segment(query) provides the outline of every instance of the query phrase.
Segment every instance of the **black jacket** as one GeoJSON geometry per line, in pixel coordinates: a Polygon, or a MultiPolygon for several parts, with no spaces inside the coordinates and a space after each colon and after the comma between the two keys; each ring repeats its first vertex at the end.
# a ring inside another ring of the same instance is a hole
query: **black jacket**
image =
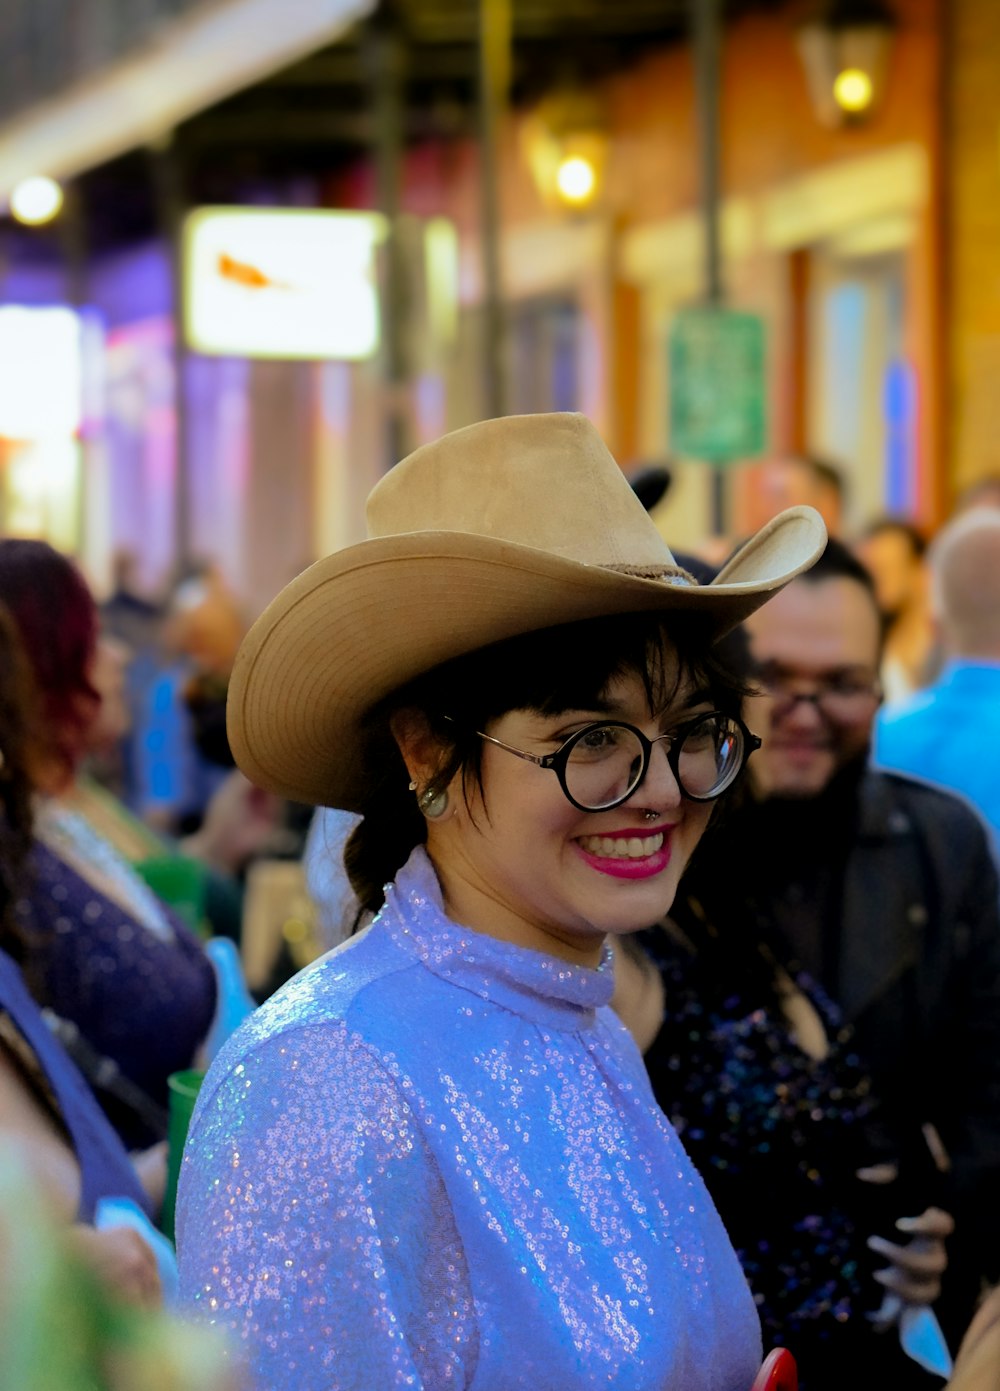
{"type": "Polygon", "coordinates": [[[852,1024],[880,1094],[901,1120],[934,1124],[952,1161],[957,1202],[983,1202],[982,1219],[1000,1210],[1000,887],[986,832],[977,815],[957,797],[903,776],[869,769],[860,783],[856,835],[846,862],[841,903],[837,1001],[852,1024]]]}

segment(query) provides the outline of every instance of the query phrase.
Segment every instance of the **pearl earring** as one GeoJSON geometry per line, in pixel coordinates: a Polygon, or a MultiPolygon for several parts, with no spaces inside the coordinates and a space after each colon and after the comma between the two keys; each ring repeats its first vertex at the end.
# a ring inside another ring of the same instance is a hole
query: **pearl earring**
{"type": "Polygon", "coordinates": [[[449,800],[447,790],[434,791],[428,788],[418,797],[418,806],[423,815],[429,819],[436,820],[443,817],[448,808],[449,800]]]}

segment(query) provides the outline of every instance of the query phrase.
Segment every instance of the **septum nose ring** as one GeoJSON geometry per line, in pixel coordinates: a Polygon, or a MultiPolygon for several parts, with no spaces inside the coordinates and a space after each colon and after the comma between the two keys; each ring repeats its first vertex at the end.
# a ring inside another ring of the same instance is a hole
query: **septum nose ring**
{"type": "Polygon", "coordinates": [[[660,813],[653,810],[646,810],[643,814],[644,821],[651,822],[658,820],[660,813]]]}

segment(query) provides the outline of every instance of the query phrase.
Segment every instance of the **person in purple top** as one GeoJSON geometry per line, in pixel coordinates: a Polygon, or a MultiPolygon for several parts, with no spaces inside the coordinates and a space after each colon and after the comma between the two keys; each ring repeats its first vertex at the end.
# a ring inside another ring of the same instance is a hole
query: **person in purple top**
{"type": "Polygon", "coordinates": [[[0,1141],[24,1155],[52,1210],[73,1228],[74,1247],[118,1294],[132,1302],[152,1307],[161,1301],[160,1282],[153,1250],[134,1225],[94,1230],[107,1199],[133,1205],[140,1220],[153,1217],[163,1157],[154,1153],[134,1162],[102,1112],[88,1086],[47,1025],[25,984],[14,956],[23,956],[23,946],[9,912],[25,872],[32,834],[26,724],[26,672],[9,617],[0,608],[0,1141]]]}
{"type": "Polygon", "coordinates": [[[168,1075],[191,1064],[211,1025],[216,1005],[215,977],[209,960],[191,933],[74,805],[75,775],[101,700],[92,680],[97,640],[97,608],[75,564],[40,540],[0,539],[0,600],[10,615],[27,659],[32,690],[29,773],[36,803],[28,872],[14,902],[13,914],[22,951],[18,961],[32,996],[57,1019],[65,1041],[92,1082],[115,1127],[129,1146],[147,1145],[164,1134],[168,1075]]]}
{"type": "Polygon", "coordinates": [[[701,587],[676,562],[590,422],[561,413],[487,421],[424,446],[390,472],[368,499],[370,539],[313,565],[273,602],[244,643],[230,684],[229,731],[235,757],[251,781],[301,802],[337,806],[362,815],[346,849],[353,890],[374,923],[281,989],[224,1047],[204,1082],[183,1167],[177,1221],[182,1303],[199,1319],[227,1328],[246,1353],[253,1386],[311,1391],[521,1391],[748,1391],[762,1359],[758,1317],[733,1251],[701,1181],[652,1096],[639,1053],[608,1006],[613,984],[607,938],[636,931],[665,910],[716,801],[737,778],[756,741],[739,719],[740,688],[712,654],[711,641],[811,562],[826,539],[817,514],[801,508],[773,522],[713,585],[701,587]]]}

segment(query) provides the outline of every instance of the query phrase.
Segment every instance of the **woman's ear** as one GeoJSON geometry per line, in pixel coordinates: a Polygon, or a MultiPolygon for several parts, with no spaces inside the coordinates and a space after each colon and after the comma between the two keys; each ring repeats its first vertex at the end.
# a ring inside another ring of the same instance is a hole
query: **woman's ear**
{"type": "Polygon", "coordinates": [[[441,764],[442,747],[432,732],[426,716],[421,710],[407,707],[393,713],[390,719],[390,729],[404,761],[411,779],[420,788],[425,787],[436,775],[441,764]]]}

